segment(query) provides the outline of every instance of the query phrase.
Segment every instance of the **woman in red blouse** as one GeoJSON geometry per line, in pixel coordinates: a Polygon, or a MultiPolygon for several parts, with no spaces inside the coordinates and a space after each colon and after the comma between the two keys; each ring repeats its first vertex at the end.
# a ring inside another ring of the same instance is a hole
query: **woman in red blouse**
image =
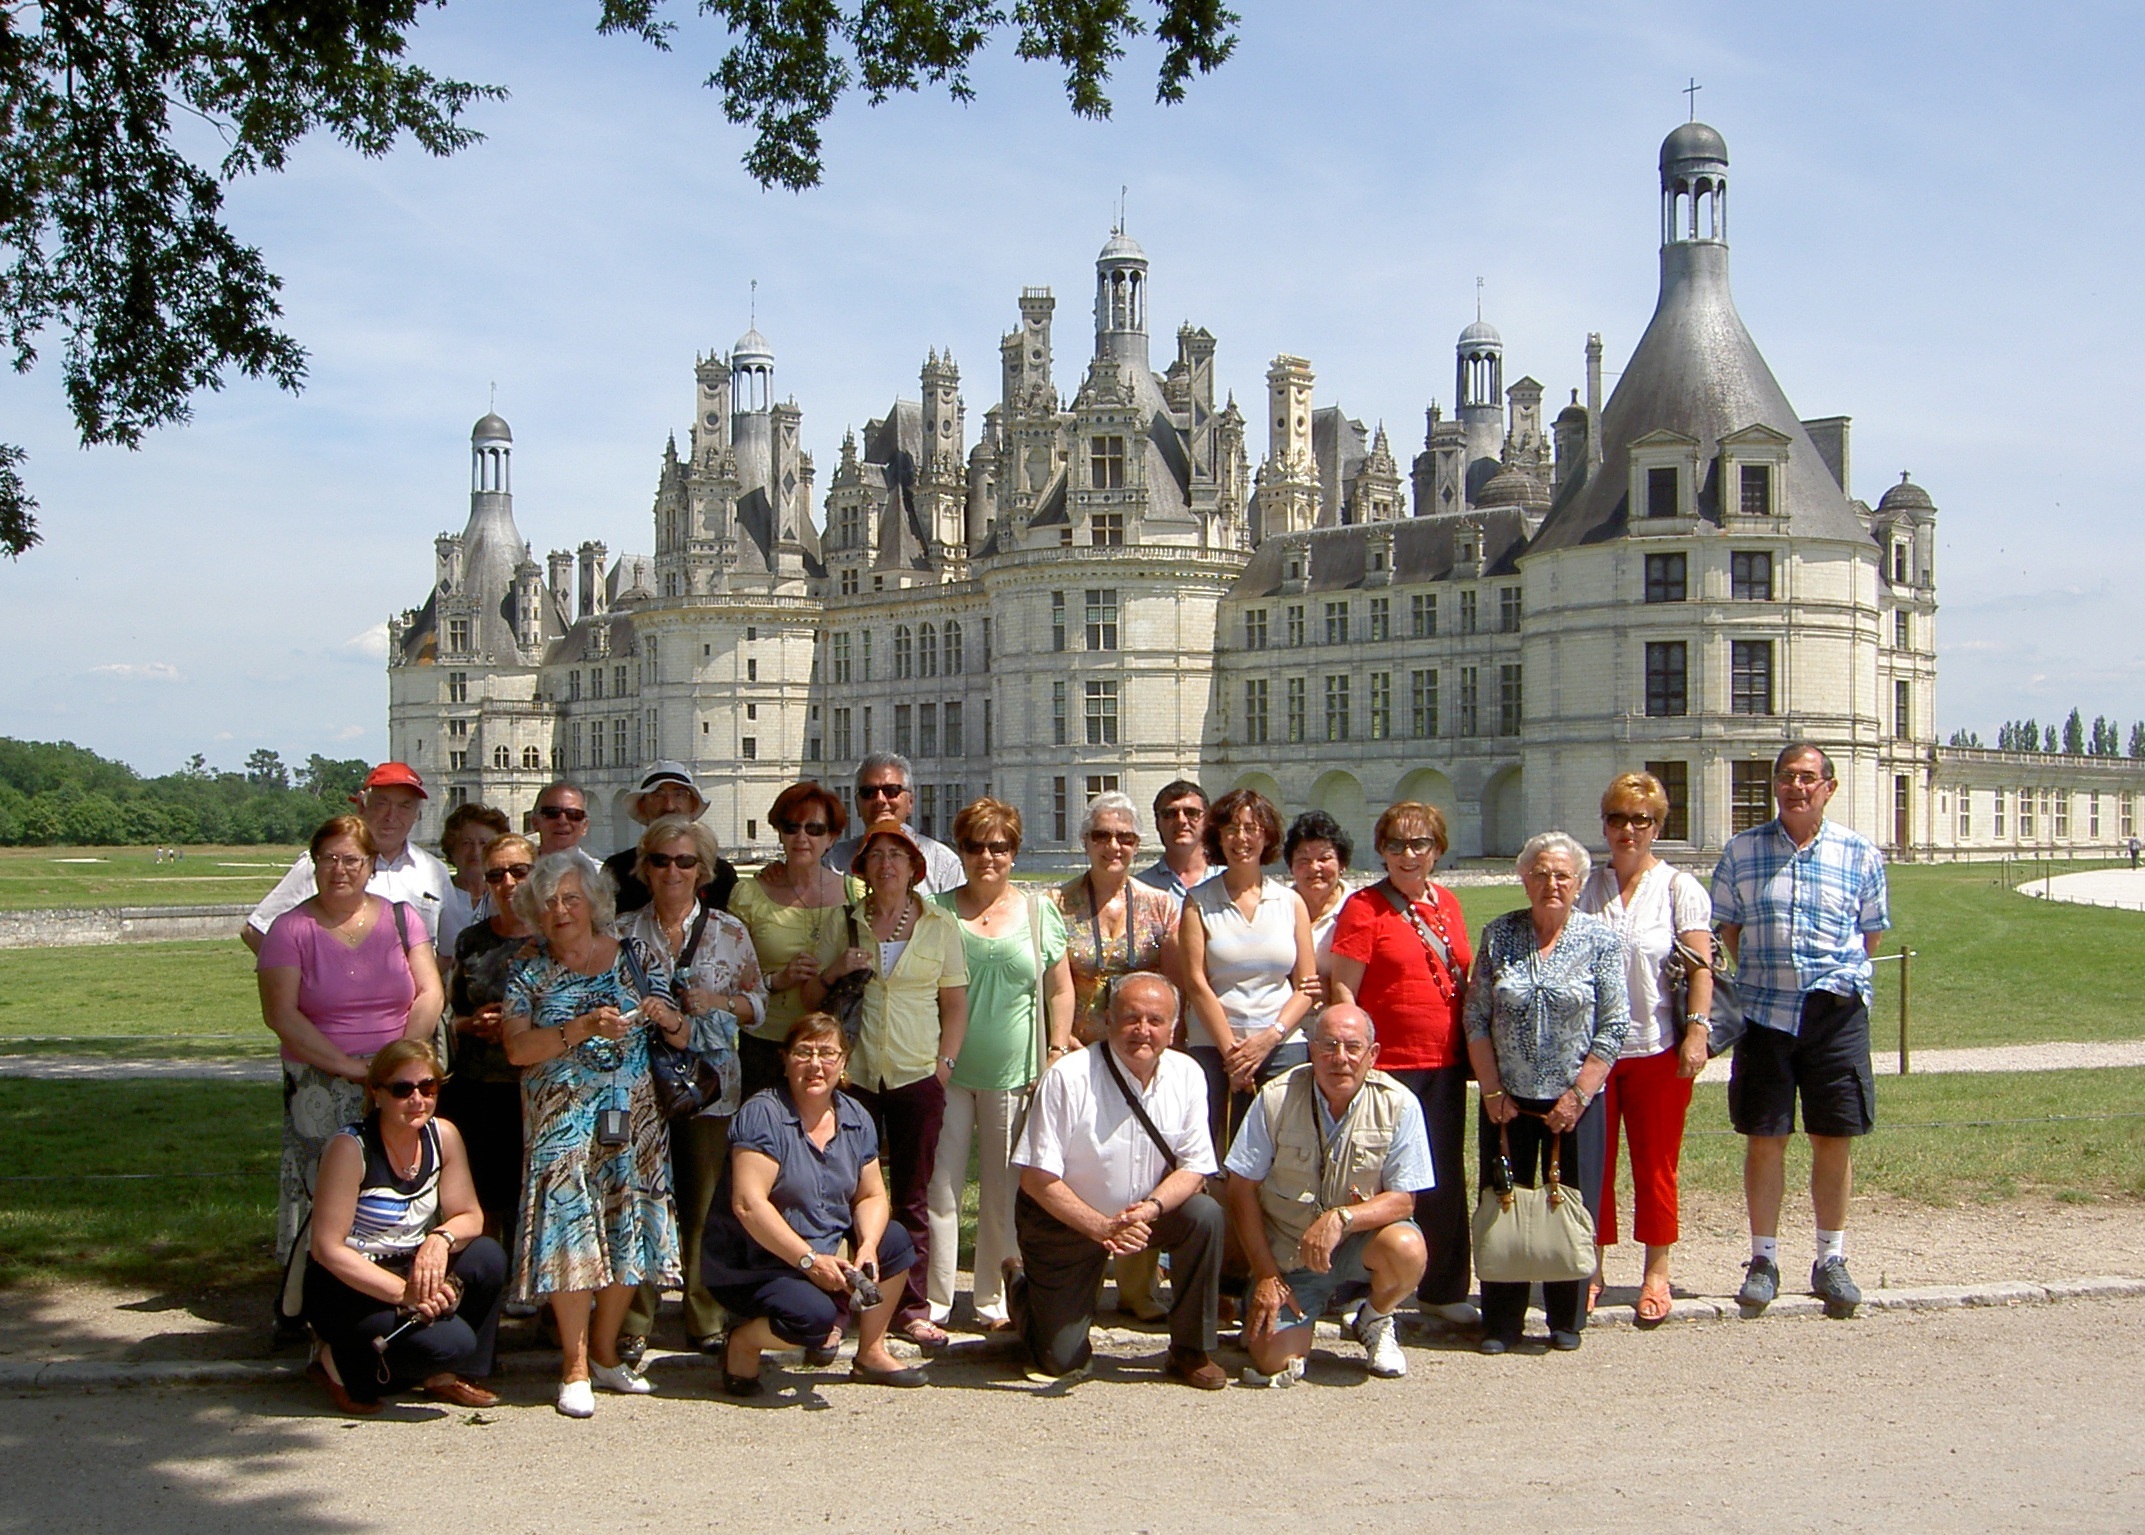
{"type": "Polygon", "coordinates": [[[1423,1107],[1437,1185],[1416,1195],[1415,1219],[1429,1248],[1429,1262],[1417,1292],[1424,1313],[1464,1327],[1477,1324],[1480,1315],[1470,1301],[1471,1257],[1464,1149],[1469,1069],[1461,1022],[1471,952],[1459,902],[1450,891],[1431,882],[1430,875],[1448,846],[1445,822],[1437,808],[1408,800],[1390,806],[1377,821],[1373,843],[1386,868],[1386,879],[1351,895],[1341,910],[1332,941],[1332,1001],[1360,1005],[1376,1023],[1380,1068],[1414,1093],[1423,1107]]]}

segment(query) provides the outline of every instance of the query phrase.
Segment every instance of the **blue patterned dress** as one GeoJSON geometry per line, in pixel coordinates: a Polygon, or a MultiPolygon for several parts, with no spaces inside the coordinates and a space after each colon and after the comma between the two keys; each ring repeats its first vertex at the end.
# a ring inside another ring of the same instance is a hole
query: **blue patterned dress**
{"type": "MultiPolygon", "coordinates": [[[[675,1287],[680,1281],[678,1239],[671,1201],[668,1128],[657,1106],[648,1066],[647,1027],[618,1042],[595,1038],[523,1071],[522,1088],[527,1161],[512,1294],[518,1299],[648,1282],[675,1287]],[[611,1148],[596,1144],[598,1114],[611,1107],[629,1111],[631,1133],[627,1144],[611,1148]]],[[[568,970],[543,953],[516,961],[507,984],[503,1011],[553,1029],[606,1003],[625,1011],[636,1005],[638,994],[623,947],[610,969],[593,977],[568,970]]],[[[659,955],[627,939],[652,992],[665,989],[668,969],[659,955]]]]}

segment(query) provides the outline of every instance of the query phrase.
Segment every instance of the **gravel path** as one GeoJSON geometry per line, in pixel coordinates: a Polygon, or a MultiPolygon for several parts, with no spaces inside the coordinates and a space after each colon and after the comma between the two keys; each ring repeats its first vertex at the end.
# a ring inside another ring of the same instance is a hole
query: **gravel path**
{"type": "Polygon", "coordinates": [[[2110,869],[2035,879],[2015,887],[2018,893],[2034,898],[2060,902],[2145,911],[2145,870],[2110,869]]]}

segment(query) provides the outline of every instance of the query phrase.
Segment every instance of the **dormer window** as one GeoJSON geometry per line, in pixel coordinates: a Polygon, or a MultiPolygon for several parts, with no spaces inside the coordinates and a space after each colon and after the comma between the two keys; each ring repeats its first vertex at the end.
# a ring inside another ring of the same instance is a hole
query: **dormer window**
{"type": "Polygon", "coordinates": [[[1739,467],[1739,504],[1741,515],[1749,517],[1763,517],[1772,515],[1773,479],[1772,466],[1768,464],[1744,464],[1739,467]]]}
{"type": "Polygon", "coordinates": [[[1895,585],[1907,585],[1911,581],[1909,547],[1905,541],[1893,543],[1892,556],[1892,580],[1895,585]]]}
{"type": "Polygon", "coordinates": [[[1292,557],[1287,561],[1286,570],[1286,579],[1292,581],[1299,581],[1303,579],[1303,571],[1301,557],[1292,557]]]}
{"type": "Polygon", "coordinates": [[[471,623],[467,617],[456,617],[448,619],[448,650],[455,652],[467,652],[471,647],[471,623]]]}
{"type": "Polygon", "coordinates": [[[1674,466],[1650,468],[1647,472],[1647,516],[1655,518],[1668,518],[1677,516],[1679,512],[1678,473],[1674,466]]]}

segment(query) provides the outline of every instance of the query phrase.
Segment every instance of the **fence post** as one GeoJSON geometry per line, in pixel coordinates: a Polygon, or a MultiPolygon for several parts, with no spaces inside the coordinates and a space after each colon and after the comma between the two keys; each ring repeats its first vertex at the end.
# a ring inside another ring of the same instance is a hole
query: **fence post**
{"type": "Polygon", "coordinates": [[[1904,1076],[1910,1072],[1909,1038],[1909,977],[1911,962],[1914,952],[1910,949],[1902,949],[1900,956],[1901,971],[1899,1005],[1899,1075],[1904,1076]]]}

